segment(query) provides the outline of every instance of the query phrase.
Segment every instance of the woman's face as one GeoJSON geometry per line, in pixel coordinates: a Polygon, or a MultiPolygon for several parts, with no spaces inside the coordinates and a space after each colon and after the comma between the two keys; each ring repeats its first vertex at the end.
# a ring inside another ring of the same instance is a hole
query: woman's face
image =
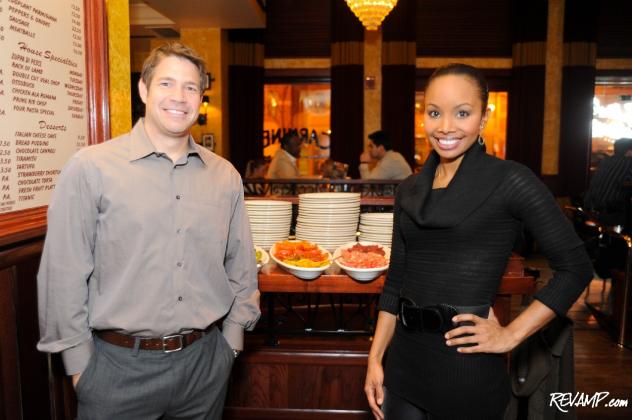
{"type": "Polygon", "coordinates": [[[444,75],[433,80],[425,91],[425,104],[424,127],[428,138],[433,148],[439,155],[442,162],[449,162],[461,158],[477,139],[487,119],[487,113],[483,114],[479,88],[475,82],[467,76],[459,75],[444,75]]]}

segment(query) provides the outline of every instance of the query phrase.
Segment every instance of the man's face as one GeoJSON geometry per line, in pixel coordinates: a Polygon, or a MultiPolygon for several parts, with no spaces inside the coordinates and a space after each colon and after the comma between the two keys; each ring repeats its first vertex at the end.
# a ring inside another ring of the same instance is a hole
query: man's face
{"type": "Polygon", "coordinates": [[[370,139],[369,138],[368,147],[369,153],[370,155],[373,160],[379,160],[383,157],[385,153],[385,149],[382,145],[378,146],[376,146],[374,142],[370,139]]]}
{"type": "Polygon", "coordinates": [[[302,143],[302,140],[297,136],[295,136],[290,139],[286,149],[287,152],[293,156],[297,158],[300,156],[300,152],[302,143]]]}
{"type": "Polygon", "coordinates": [[[201,102],[201,93],[199,85],[199,75],[197,67],[191,62],[183,58],[173,56],[169,56],[162,59],[156,68],[148,86],[141,80],[139,84],[139,91],[141,98],[146,105],[145,126],[148,131],[172,138],[182,138],[188,136],[190,127],[196,122],[201,102]]]}

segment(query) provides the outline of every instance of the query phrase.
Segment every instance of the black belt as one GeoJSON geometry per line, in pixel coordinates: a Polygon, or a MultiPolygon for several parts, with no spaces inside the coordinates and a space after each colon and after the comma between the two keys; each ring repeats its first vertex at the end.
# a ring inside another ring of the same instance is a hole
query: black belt
{"type": "Polygon", "coordinates": [[[462,306],[456,306],[442,303],[438,304],[419,307],[415,302],[410,299],[405,297],[400,297],[399,302],[399,319],[406,330],[436,333],[444,333],[461,325],[471,325],[471,322],[463,322],[456,324],[452,322],[452,318],[458,314],[473,314],[483,318],[488,318],[490,305],[462,306]]]}

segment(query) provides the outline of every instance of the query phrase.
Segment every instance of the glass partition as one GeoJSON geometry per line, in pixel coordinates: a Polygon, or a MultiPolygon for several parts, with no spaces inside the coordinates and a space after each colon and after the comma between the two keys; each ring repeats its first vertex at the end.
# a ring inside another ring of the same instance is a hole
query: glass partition
{"type": "Polygon", "coordinates": [[[316,177],[320,175],[320,164],[329,157],[330,149],[330,107],[331,89],[329,83],[302,83],[280,84],[264,84],[264,117],[263,144],[264,156],[272,158],[280,146],[280,141],[284,134],[291,130],[297,130],[303,141],[301,153],[298,163],[301,176],[316,177]]]}

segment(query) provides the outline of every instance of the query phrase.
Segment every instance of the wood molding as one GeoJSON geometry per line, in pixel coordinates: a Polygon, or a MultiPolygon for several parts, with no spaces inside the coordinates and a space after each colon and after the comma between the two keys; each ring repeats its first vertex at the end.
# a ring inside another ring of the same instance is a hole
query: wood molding
{"type": "Polygon", "coordinates": [[[4,215],[0,215],[0,248],[13,244],[29,240],[38,237],[42,237],[46,231],[46,215],[47,207],[43,206],[10,213],[4,215]]]}
{"type": "Polygon", "coordinates": [[[229,45],[229,65],[252,66],[259,67],[263,66],[264,60],[264,45],[259,43],[231,42],[229,45]]]}
{"type": "Polygon", "coordinates": [[[331,45],[331,50],[332,54],[331,63],[332,66],[341,65],[363,65],[364,61],[364,43],[359,41],[348,41],[344,42],[333,42],[331,45]]]}
{"type": "Polygon", "coordinates": [[[596,58],[596,68],[599,70],[632,70],[632,58],[619,58],[621,59],[613,58],[596,58]]]}
{"type": "Polygon", "coordinates": [[[226,407],[224,411],[224,420],[247,419],[265,419],[294,420],[298,418],[309,420],[351,419],[366,420],[370,415],[367,411],[357,410],[342,410],[320,409],[302,409],[274,408],[226,407]]]}
{"type": "Polygon", "coordinates": [[[43,239],[37,241],[29,242],[12,247],[6,250],[0,250],[0,270],[19,264],[28,259],[41,254],[43,247],[43,239]]]}
{"type": "Polygon", "coordinates": [[[108,99],[109,89],[108,77],[109,73],[108,54],[108,43],[105,0],[84,0],[85,30],[86,74],[89,114],[89,144],[102,143],[110,137],[109,115],[109,103],[108,99]]]}
{"type": "Polygon", "coordinates": [[[513,47],[513,66],[544,66],[546,59],[546,42],[542,41],[515,43],[513,47]]]}
{"type": "Polygon", "coordinates": [[[596,63],[597,44],[594,42],[568,42],[563,44],[563,66],[587,66],[594,67],[596,63]]]}
{"type": "Polygon", "coordinates": [[[467,64],[484,69],[511,69],[513,64],[512,58],[500,57],[481,58],[475,57],[417,57],[415,61],[416,68],[420,69],[425,68],[433,69],[439,67],[455,62],[467,64]]]}
{"type": "Polygon", "coordinates": [[[382,42],[382,60],[381,65],[410,65],[414,66],[416,63],[416,46],[414,42],[398,41],[389,41],[385,42],[382,42]]]}
{"type": "Polygon", "coordinates": [[[306,57],[304,58],[266,58],[264,61],[264,67],[267,69],[328,69],[331,67],[331,58],[312,58],[306,57]]]}

